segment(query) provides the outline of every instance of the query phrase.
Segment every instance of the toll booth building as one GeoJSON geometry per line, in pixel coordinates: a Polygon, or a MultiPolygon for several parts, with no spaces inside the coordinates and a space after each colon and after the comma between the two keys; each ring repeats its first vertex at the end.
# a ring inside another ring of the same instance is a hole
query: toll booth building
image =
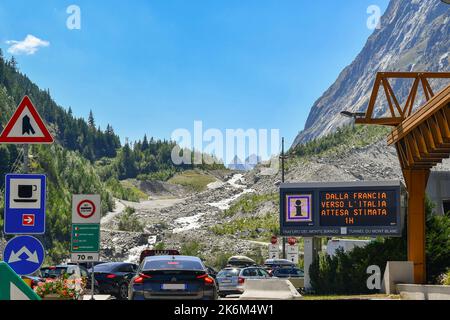
{"type": "Polygon", "coordinates": [[[445,214],[450,215],[450,171],[431,171],[431,172],[427,187],[427,193],[430,199],[435,205],[434,210],[436,214],[441,215],[445,214]]]}

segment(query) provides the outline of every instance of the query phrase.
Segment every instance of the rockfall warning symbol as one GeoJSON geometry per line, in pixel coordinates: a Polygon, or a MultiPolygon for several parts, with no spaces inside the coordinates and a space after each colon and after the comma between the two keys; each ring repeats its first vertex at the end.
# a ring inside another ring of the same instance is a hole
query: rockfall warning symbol
{"type": "Polygon", "coordinates": [[[46,127],[42,119],[28,96],[25,96],[0,136],[0,143],[19,144],[50,144],[54,142],[53,138],[46,127]]]}

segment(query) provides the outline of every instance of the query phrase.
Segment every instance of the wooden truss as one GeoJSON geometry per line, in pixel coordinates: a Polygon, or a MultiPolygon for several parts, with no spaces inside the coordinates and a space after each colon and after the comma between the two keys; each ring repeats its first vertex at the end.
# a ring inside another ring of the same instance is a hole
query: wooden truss
{"type": "Polygon", "coordinates": [[[420,72],[382,72],[377,74],[369,104],[364,118],[358,118],[355,123],[364,124],[373,124],[393,126],[397,126],[406,118],[412,115],[417,96],[419,87],[421,87],[426,101],[428,101],[435,95],[429,83],[429,79],[450,79],[450,73],[420,72]],[[402,105],[397,98],[391,85],[389,79],[413,79],[412,85],[406,102],[402,105]],[[390,113],[390,117],[375,118],[373,114],[374,112],[376,102],[381,88],[383,89],[388,103],[390,113]]]}
{"type": "Polygon", "coordinates": [[[414,281],[418,284],[426,283],[425,216],[425,192],[431,168],[446,158],[450,158],[450,84],[435,95],[428,81],[431,78],[445,78],[450,79],[450,73],[390,73],[377,74],[374,88],[365,117],[355,119],[356,123],[363,124],[386,125],[395,127],[388,137],[388,145],[395,144],[408,191],[408,214],[407,218],[408,260],[414,262],[414,281]],[[405,78],[414,79],[408,98],[404,106],[400,105],[389,82],[389,78],[405,78]],[[379,118],[372,117],[380,86],[384,88],[390,112],[390,116],[379,118]],[[423,88],[426,103],[413,113],[413,110],[419,85],[423,88]]]}

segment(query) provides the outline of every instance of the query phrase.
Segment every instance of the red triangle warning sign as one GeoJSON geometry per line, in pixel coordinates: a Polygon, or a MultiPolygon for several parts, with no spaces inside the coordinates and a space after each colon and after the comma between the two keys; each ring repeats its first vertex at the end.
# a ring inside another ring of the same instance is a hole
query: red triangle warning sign
{"type": "Polygon", "coordinates": [[[25,96],[14,114],[3,131],[0,136],[0,143],[19,144],[50,144],[54,142],[53,138],[46,127],[42,119],[28,96],[25,96]]]}

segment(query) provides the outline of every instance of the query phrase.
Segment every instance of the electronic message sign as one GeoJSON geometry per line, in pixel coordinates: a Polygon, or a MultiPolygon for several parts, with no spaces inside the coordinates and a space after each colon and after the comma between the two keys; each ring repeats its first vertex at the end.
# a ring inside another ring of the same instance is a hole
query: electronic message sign
{"type": "Polygon", "coordinates": [[[400,236],[402,232],[406,201],[406,192],[402,182],[359,182],[325,183],[282,184],[280,188],[280,228],[282,236],[400,236]]]}

